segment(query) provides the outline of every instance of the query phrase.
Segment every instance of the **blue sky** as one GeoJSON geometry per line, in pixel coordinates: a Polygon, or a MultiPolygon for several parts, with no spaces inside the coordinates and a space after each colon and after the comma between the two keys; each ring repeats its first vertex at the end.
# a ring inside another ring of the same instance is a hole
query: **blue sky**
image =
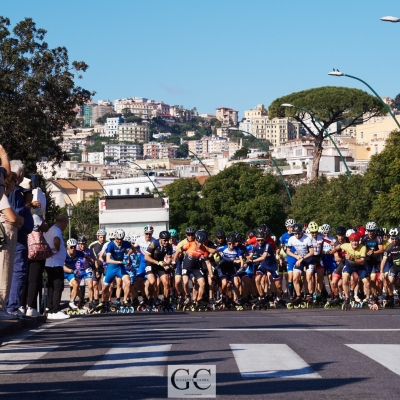
{"type": "Polygon", "coordinates": [[[126,0],[61,1],[55,0],[2,1],[1,15],[10,18],[12,26],[26,17],[31,17],[39,27],[48,30],[46,39],[51,47],[62,45],[67,47],[71,60],[84,60],[90,67],[79,83],[87,89],[97,91],[94,100],[141,96],[171,104],[182,105],[187,108],[197,107],[199,112],[215,113],[215,107],[226,106],[238,110],[241,118],[244,111],[262,103],[267,107],[276,98],[293,92],[326,85],[355,87],[367,90],[362,84],[349,78],[330,77],[326,74],[334,68],[366,80],[381,96],[395,97],[400,91],[398,80],[400,24],[380,22],[380,17],[388,15],[400,16],[400,2],[393,0],[157,0],[148,1],[126,0]]]}

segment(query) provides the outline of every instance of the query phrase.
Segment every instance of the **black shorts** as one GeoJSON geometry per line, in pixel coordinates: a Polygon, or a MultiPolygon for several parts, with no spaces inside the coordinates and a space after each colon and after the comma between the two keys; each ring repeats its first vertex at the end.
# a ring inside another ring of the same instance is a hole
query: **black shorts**
{"type": "Polygon", "coordinates": [[[202,268],[202,261],[194,259],[184,258],[182,269],[182,275],[184,276],[188,276],[193,275],[197,280],[202,278],[206,278],[202,268]]]}
{"type": "Polygon", "coordinates": [[[160,277],[168,273],[164,268],[164,267],[158,265],[152,264],[147,264],[146,267],[145,272],[146,270],[146,275],[152,274],[156,276],[160,277]]]}

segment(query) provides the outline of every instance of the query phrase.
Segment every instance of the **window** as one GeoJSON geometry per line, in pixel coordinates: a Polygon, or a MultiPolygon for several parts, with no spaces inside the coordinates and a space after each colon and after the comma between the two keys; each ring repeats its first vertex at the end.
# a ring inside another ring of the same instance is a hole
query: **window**
{"type": "Polygon", "coordinates": [[[363,137],[363,132],[361,132],[361,139],[363,139],[364,135],[363,137]]]}
{"type": "Polygon", "coordinates": [[[110,196],[113,196],[113,190],[111,190],[113,189],[109,190],[110,196]]]}
{"type": "Polygon", "coordinates": [[[126,195],[130,195],[130,190],[128,187],[126,190],[126,195]]]}
{"type": "Polygon", "coordinates": [[[120,195],[121,195],[121,189],[117,189],[117,194],[120,195]]]}

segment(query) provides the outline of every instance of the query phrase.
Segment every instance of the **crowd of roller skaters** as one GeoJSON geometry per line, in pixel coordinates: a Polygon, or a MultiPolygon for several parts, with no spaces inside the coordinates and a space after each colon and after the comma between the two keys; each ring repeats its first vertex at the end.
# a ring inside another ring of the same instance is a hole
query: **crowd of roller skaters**
{"type": "Polygon", "coordinates": [[[398,292],[400,273],[400,238],[398,228],[386,229],[377,227],[375,221],[351,230],[339,225],[333,231],[328,224],[319,225],[313,221],[307,224],[297,224],[295,220],[289,218],[285,223],[287,231],[277,240],[265,223],[253,230],[249,230],[245,238],[237,232],[227,234],[220,228],[212,235],[202,229],[187,227],[184,240],[179,240],[176,229],[161,231],[157,238],[153,238],[154,228],[150,225],[146,225],[142,236],[132,232],[127,237],[123,229],[117,229],[108,235],[101,228],[97,233],[97,240],[89,245],[85,237],[67,240],[67,257],[64,267],[65,277],[72,288],[68,314],[115,312],[192,310],[197,311],[232,309],[236,310],[278,308],[302,308],[319,307],[348,309],[362,307],[373,309],[390,308],[399,305],[398,292]],[[82,281],[88,284],[89,302],[83,304],[85,290],[81,293],[82,281]],[[115,289],[116,301],[110,301],[115,289]]]}

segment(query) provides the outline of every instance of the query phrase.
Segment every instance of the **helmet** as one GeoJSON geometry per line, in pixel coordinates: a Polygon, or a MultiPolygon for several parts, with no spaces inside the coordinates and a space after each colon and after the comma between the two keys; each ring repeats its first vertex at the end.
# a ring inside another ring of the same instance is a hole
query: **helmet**
{"type": "Polygon", "coordinates": [[[96,236],[106,236],[106,231],[103,229],[99,229],[96,234],[96,236]]]}
{"type": "Polygon", "coordinates": [[[153,233],[154,231],[154,229],[152,225],[146,225],[144,228],[144,233],[153,233]]]}
{"type": "Polygon", "coordinates": [[[318,232],[318,228],[319,228],[318,224],[314,221],[311,221],[308,225],[308,229],[310,233],[313,233],[318,232]]]}
{"type": "Polygon", "coordinates": [[[262,223],[258,228],[259,231],[265,231],[267,227],[268,226],[264,223],[262,223]]]}
{"type": "Polygon", "coordinates": [[[346,234],[346,228],[343,226],[340,226],[336,227],[336,235],[338,235],[342,236],[346,234]]]}
{"type": "Polygon", "coordinates": [[[80,244],[86,244],[87,242],[87,240],[85,236],[80,236],[79,238],[78,236],[77,243],[80,244]]]}
{"type": "Polygon", "coordinates": [[[366,229],[362,226],[360,226],[359,228],[358,226],[357,233],[361,236],[359,237],[363,237],[365,234],[366,229]]]}
{"type": "Polygon", "coordinates": [[[331,230],[331,228],[329,224],[323,224],[321,227],[321,233],[326,234],[328,234],[331,230]]]}
{"type": "Polygon", "coordinates": [[[258,231],[256,235],[257,240],[260,239],[264,239],[265,241],[265,233],[262,231],[258,231]]]}
{"type": "Polygon", "coordinates": [[[388,233],[388,229],[386,228],[382,228],[383,231],[386,236],[388,233]]]}
{"type": "Polygon", "coordinates": [[[187,227],[185,231],[186,234],[195,234],[196,231],[195,228],[191,227],[187,227]]]}
{"type": "Polygon", "coordinates": [[[112,232],[109,234],[109,239],[112,240],[110,239],[115,239],[115,234],[116,233],[112,232]]]}
{"type": "Polygon", "coordinates": [[[215,232],[215,237],[218,238],[225,238],[225,233],[223,229],[217,229],[215,232]]]}
{"type": "Polygon", "coordinates": [[[293,233],[303,233],[303,225],[299,224],[295,224],[293,227],[293,233]]]}
{"type": "Polygon", "coordinates": [[[234,233],[235,237],[235,241],[239,242],[243,241],[243,237],[241,233],[240,232],[236,232],[234,233]]]}
{"type": "Polygon", "coordinates": [[[374,222],[368,222],[366,225],[366,230],[369,231],[375,231],[377,228],[377,224],[374,222]]]}
{"type": "Polygon", "coordinates": [[[263,231],[265,236],[269,236],[271,235],[271,231],[268,226],[265,225],[263,230],[261,231],[263,231]]]}
{"type": "Polygon", "coordinates": [[[169,240],[171,236],[172,235],[168,232],[170,231],[161,231],[159,235],[159,239],[169,240]]]}
{"type": "Polygon", "coordinates": [[[235,242],[236,239],[234,233],[232,233],[228,235],[226,239],[227,242],[235,242]]]}
{"type": "Polygon", "coordinates": [[[310,229],[309,231],[308,226],[305,231],[306,234],[310,234],[310,229]]]}
{"type": "Polygon", "coordinates": [[[195,235],[195,240],[201,243],[204,243],[206,241],[207,237],[204,231],[197,231],[195,235]]]}
{"type": "Polygon", "coordinates": [[[389,232],[389,234],[391,237],[398,236],[399,234],[399,232],[397,228],[391,228],[389,232]]]}
{"type": "Polygon", "coordinates": [[[169,232],[172,238],[173,237],[178,237],[178,233],[176,229],[170,229],[169,232]]]}
{"type": "Polygon", "coordinates": [[[381,237],[385,234],[382,228],[377,228],[376,230],[376,234],[377,236],[381,236],[381,237]]]}
{"type": "Polygon", "coordinates": [[[206,239],[208,239],[208,232],[207,231],[203,229],[200,229],[196,232],[202,232],[206,235],[206,239]]]}
{"type": "Polygon", "coordinates": [[[285,226],[287,227],[294,226],[296,223],[297,222],[293,219],[287,219],[285,222],[285,226]]]}
{"type": "Polygon", "coordinates": [[[353,233],[349,236],[349,240],[352,241],[360,241],[360,235],[357,233],[353,233]]]}
{"type": "Polygon", "coordinates": [[[131,237],[129,236],[125,236],[124,239],[129,242],[131,242],[131,237]]]}
{"type": "Polygon", "coordinates": [[[115,229],[114,235],[115,233],[115,238],[118,239],[124,239],[125,235],[125,231],[122,229],[117,229],[116,231],[115,229]]]}
{"type": "Polygon", "coordinates": [[[256,236],[257,232],[254,230],[249,230],[247,234],[248,236],[248,238],[252,238],[252,237],[256,236]]]}
{"type": "Polygon", "coordinates": [[[72,238],[68,240],[67,241],[67,246],[70,247],[77,246],[77,240],[73,238],[72,238]]]}
{"type": "Polygon", "coordinates": [[[345,234],[348,239],[352,233],[356,233],[354,229],[348,229],[345,234]]]}
{"type": "Polygon", "coordinates": [[[132,244],[135,244],[137,240],[139,237],[139,236],[140,235],[134,234],[130,236],[130,240],[132,244]]]}

